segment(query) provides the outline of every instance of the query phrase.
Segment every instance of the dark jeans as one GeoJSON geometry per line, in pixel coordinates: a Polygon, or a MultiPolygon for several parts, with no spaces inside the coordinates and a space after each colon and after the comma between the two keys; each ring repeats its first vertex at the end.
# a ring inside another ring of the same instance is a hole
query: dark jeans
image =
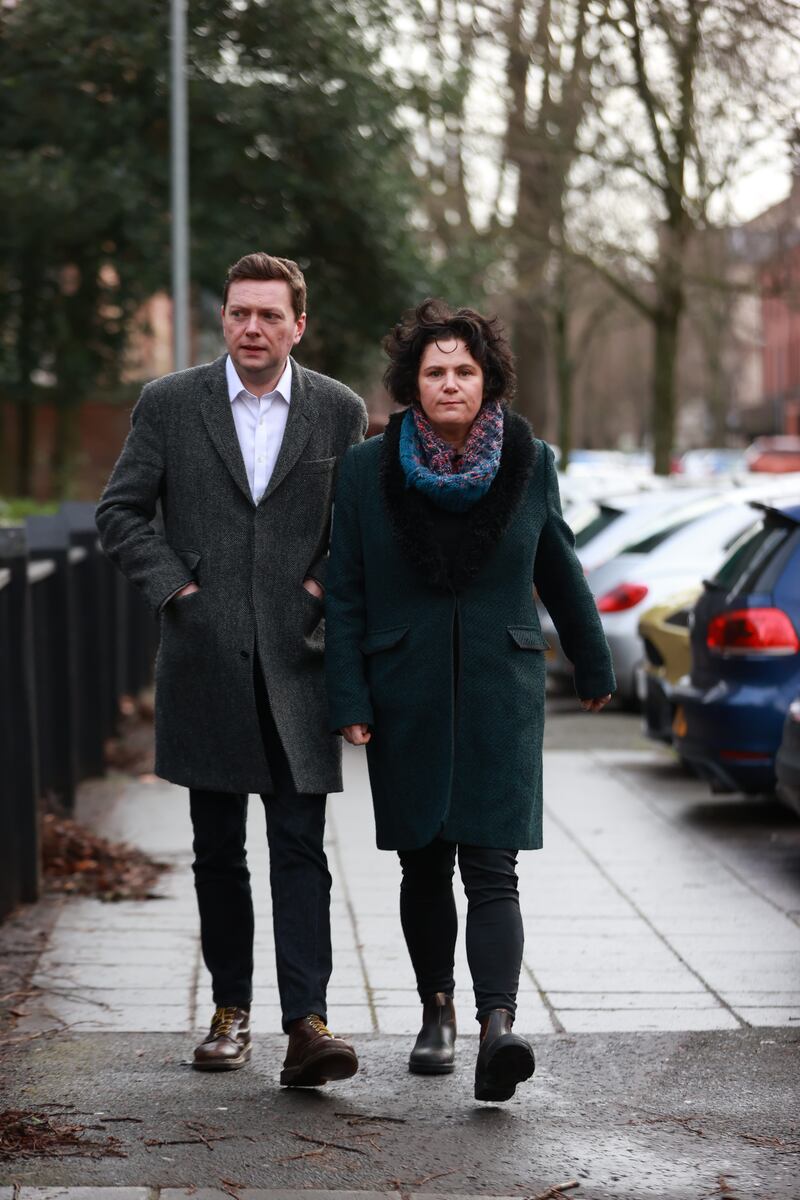
{"type": "Polygon", "coordinates": [[[422,1001],[437,992],[454,993],[454,961],[457,930],[457,916],[452,885],[456,856],[467,898],[466,950],[474,988],[478,1021],[483,1020],[493,1009],[504,1008],[515,1014],[524,939],[517,886],[516,863],[517,851],[462,845],[437,839],[422,849],[398,852],[402,869],[400,906],[402,926],[416,976],[419,995],[422,1001]]]}
{"type": "MultiPolygon", "coordinates": [[[[274,793],[262,795],[266,816],[278,985],[284,1030],[291,1021],[314,1012],[326,1021],[326,988],[331,973],[330,900],[331,880],[323,847],[326,796],[297,793],[272,715],[261,671],[257,668],[254,677],[256,700],[274,793]]],[[[190,803],[194,834],[194,876],[200,916],[203,957],[212,978],[214,1003],[219,1006],[250,1007],[252,996],[254,919],[245,845],[247,795],[190,790],[190,803]]]]}

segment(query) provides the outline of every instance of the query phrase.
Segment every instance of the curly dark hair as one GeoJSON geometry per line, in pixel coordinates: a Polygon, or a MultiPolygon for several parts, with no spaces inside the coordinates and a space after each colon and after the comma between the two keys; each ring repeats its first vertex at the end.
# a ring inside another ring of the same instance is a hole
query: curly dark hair
{"type": "Polygon", "coordinates": [[[432,342],[441,342],[457,339],[463,341],[472,356],[481,367],[484,375],[484,402],[498,400],[506,407],[513,399],[516,388],[516,372],[511,348],[503,326],[497,317],[487,318],[471,308],[453,309],[442,299],[428,298],[416,307],[405,312],[401,321],[384,337],[382,345],[390,360],[383,377],[384,385],[395,403],[405,406],[417,402],[419,365],[426,346],[432,342]]]}

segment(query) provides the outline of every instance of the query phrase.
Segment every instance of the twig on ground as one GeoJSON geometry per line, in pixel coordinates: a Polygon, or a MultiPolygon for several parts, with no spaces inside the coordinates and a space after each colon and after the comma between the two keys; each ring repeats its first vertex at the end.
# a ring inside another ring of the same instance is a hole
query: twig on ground
{"type": "Polygon", "coordinates": [[[748,1134],[740,1133],[738,1136],[749,1143],[760,1147],[774,1149],[786,1153],[800,1153],[800,1141],[785,1141],[776,1136],[748,1134]]]}
{"type": "Polygon", "coordinates": [[[420,1187],[424,1184],[436,1179],[456,1173],[462,1170],[462,1168],[453,1168],[448,1170],[431,1174],[417,1180],[410,1186],[414,1188],[420,1187]]]}
{"type": "MultiPolygon", "coordinates": [[[[199,1123],[187,1121],[183,1122],[187,1128],[205,1145],[210,1152],[213,1152],[213,1146],[207,1136],[203,1133],[202,1129],[198,1127],[199,1123]]],[[[224,1140],[221,1138],[215,1137],[214,1140],[224,1140]]],[[[211,1136],[214,1137],[213,1133],[211,1136]]]]}
{"type": "Polygon", "coordinates": [[[689,1115],[685,1116],[671,1115],[662,1115],[664,1116],[641,1117],[632,1118],[626,1123],[629,1125],[636,1125],[640,1124],[647,1125],[670,1123],[679,1125],[691,1133],[703,1138],[707,1137],[703,1129],[696,1128],[694,1123],[700,1118],[689,1115]]]}
{"type": "Polygon", "coordinates": [[[196,1130],[193,1137],[182,1139],[160,1139],[154,1138],[142,1139],[144,1145],[150,1148],[159,1148],[167,1146],[192,1145],[204,1144],[209,1150],[214,1151],[211,1143],[227,1140],[248,1140],[252,1141],[256,1140],[248,1135],[240,1134],[230,1134],[204,1135],[196,1130]]]}
{"type": "Polygon", "coordinates": [[[377,1139],[381,1138],[384,1132],[383,1130],[373,1130],[375,1129],[351,1135],[360,1142],[367,1142],[378,1154],[383,1150],[377,1139]]]}
{"type": "Polygon", "coordinates": [[[367,1153],[361,1148],[346,1144],[317,1138],[301,1133],[297,1131],[291,1130],[291,1134],[301,1140],[307,1142],[326,1148],[333,1148],[342,1150],[367,1156],[367,1153]]]}
{"type": "Polygon", "coordinates": [[[236,1183],[227,1179],[221,1178],[219,1181],[222,1191],[233,1197],[233,1200],[241,1200],[239,1193],[242,1188],[247,1185],[236,1183]]]}
{"type": "Polygon", "coordinates": [[[99,1119],[104,1123],[116,1123],[121,1122],[144,1123],[142,1119],[128,1116],[121,1116],[107,1117],[103,1116],[99,1119]]]}
{"type": "Polygon", "coordinates": [[[709,1200],[713,1197],[721,1197],[725,1200],[737,1200],[733,1188],[724,1175],[720,1174],[717,1178],[717,1186],[710,1192],[704,1194],[703,1200],[709,1200]]]}
{"type": "Polygon", "coordinates": [[[316,1149],[302,1152],[295,1154],[275,1158],[271,1161],[282,1164],[320,1155],[326,1153],[327,1147],[321,1147],[316,1149]]]}
{"type": "Polygon", "coordinates": [[[48,1029],[13,1037],[0,1038],[0,1048],[26,1043],[52,1034],[55,1032],[61,1032],[61,1030],[56,1030],[48,1029]]]}
{"type": "Polygon", "coordinates": [[[421,1180],[411,1180],[410,1183],[403,1180],[386,1180],[387,1185],[403,1196],[407,1195],[410,1192],[414,1192],[415,1188],[421,1188],[423,1183],[428,1183],[432,1180],[440,1180],[446,1175],[455,1175],[457,1171],[462,1171],[461,1166],[451,1166],[450,1171],[435,1171],[433,1175],[423,1175],[421,1180]]]}
{"type": "Polygon", "coordinates": [[[557,1200],[567,1191],[580,1187],[579,1180],[570,1180],[558,1185],[554,1185],[543,1192],[533,1197],[526,1198],[526,1200],[557,1200]]]}
{"type": "Polygon", "coordinates": [[[353,1125],[364,1124],[374,1122],[382,1122],[396,1124],[403,1124],[407,1123],[405,1119],[376,1114],[349,1113],[340,1111],[335,1111],[333,1115],[346,1119],[348,1124],[353,1125]]]}

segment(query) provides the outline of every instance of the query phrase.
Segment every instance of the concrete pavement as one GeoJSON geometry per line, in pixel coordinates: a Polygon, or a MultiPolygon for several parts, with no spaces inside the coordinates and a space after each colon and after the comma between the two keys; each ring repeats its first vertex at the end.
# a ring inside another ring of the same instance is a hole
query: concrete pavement
{"type": "Polygon", "coordinates": [[[245,1200],[286,1200],[300,1191],[311,1200],[350,1200],[349,1194],[536,1197],[567,1181],[576,1200],[696,1200],[717,1195],[740,1200],[800,1200],[800,1037],[800,822],[777,807],[739,797],[711,797],[703,784],[682,777],[665,754],[619,735],[621,717],[551,717],[550,744],[583,747],[547,753],[545,850],[520,856],[521,891],[527,941],[518,1028],[532,1037],[537,1053],[537,1075],[505,1106],[482,1106],[471,1098],[476,1031],[462,938],[458,958],[459,1062],[450,1078],[421,1080],[408,1074],[405,1061],[420,1014],[397,915],[398,872],[394,856],[375,850],[363,760],[356,751],[347,754],[347,792],[330,800],[328,848],[334,880],[331,1026],[356,1039],[363,1069],[352,1081],[310,1093],[288,1092],[276,1084],[284,1049],[275,986],[261,801],[251,801],[249,845],[257,912],[255,1052],[247,1070],[218,1078],[197,1074],[186,1065],[197,1035],[210,1018],[211,1001],[199,952],[185,795],[159,782],[112,779],[83,790],[81,816],[110,836],[126,838],[176,866],[163,880],[164,900],[110,905],[83,898],[65,901],[36,969],[43,996],[29,1003],[15,1033],[33,1038],[1,1060],[3,1104],[62,1113],[119,1139],[120,1157],[0,1161],[0,1185],[19,1184],[19,1200],[68,1200],[172,1200],[239,1195],[245,1200]]]}
{"type": "MultiPolygon", "coordinates": [[[[597,750],[549,752],[545,769],[545,850],[520,855],[520,887],[527,939],[517,1025],[530,1034],[713,1030],[800,1025],[800,883],[777,879],[770,863],[743,857],[737,846],[704,829],[697,814],[731,806],[731,799],[709,797],[704,784],[680,778],[660,752],[597,750]]],[[[18,1027],[24,1032],[68,1025],[76,1031],[191,1032],[207,1025],[213,1005],[200,950],[189,853],[191,839],[185,791],[163,783],[128,780],[120,787],[106,780],[83,794],[84,816],[108,835],[132,841],[176,867],[163,881],[165,900],[109,905],[90,899],[74,899],[63,910],[33,978],[45,992],[18,1027]]],[[[375,850],[364,755],[350,749],[346,757],[347,791],[329,802],[327,846],[334,880],[333,907],[334,971],[330,991],[330,1025],[343,1033],[413,1034],[418,1026],[419,1005],[398,919],[399,871],[395,855],[375,850]]],[[[250,802],[248,841],[256,904],[255,1031],[280,1032],[262,806],[257,796],[250,802]]],[[[457,956],[457,1004],[463,1029],[468,1031],[474,1010],[462,935],[457,956]]]]}

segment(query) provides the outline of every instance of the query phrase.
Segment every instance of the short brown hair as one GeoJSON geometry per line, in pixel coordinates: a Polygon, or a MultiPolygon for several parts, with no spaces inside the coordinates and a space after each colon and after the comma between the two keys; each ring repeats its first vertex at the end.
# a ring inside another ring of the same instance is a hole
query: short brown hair
{"type": "Polygon", "coordinates": [[[297,319],[306,311],[307,293],[305,279],[297,263],[292,260],[274,256],[263,252],[253,252],[242,257],[229,268],[224,284],[223,299],[223,309],[227,303],[228,294],[231,283],[241,280],[283,280],[288,284],[292,298],[292,306],[297,319]]]}
{"type": "Polygon", "coordinates": [[[456,339],[464,342],[469,352],[484,372],[484,402],[497,400],[506,405],[512,401],[516,388],[516,374],[513,355],[506,333],[498,318],[486,318],[472,308],[452,309],[444,300],[428,298],[415,308],[405,312],[402,319],[384,339],[382,345],[390,360],[384,375],[384,385],[395,403],[405,406],[417,402],[419,365],[426,345],[456,339]]]}

